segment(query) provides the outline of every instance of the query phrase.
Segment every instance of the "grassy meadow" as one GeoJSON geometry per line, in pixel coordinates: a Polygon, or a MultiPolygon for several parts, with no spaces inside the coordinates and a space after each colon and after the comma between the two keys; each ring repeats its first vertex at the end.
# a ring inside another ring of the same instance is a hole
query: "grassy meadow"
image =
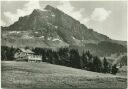
{"type": "Polygon", "coordinates": [[[2,61],[1,64],[1,71],[2,69],[1,76],[1,84],[2,88],[126,88],[127,86],[127,81],[126,76],[122,76],[109,74],[105,74],[88,71],[84,70],[78,69],[62,66],[49,64],[44,62],[40,63],[23,62],[9,61],[2,61]]]}

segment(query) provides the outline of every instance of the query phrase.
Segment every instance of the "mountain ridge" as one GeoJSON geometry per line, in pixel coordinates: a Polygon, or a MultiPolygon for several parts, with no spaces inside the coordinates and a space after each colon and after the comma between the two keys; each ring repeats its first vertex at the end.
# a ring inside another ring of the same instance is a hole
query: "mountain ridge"
{"type": "Polygon", "coordinates": [[[82,24],[77,20],[76,20],[70,16],[61,11],[60,10],[49,5],[47,5],[44,9],[43,11],[39,9],[34,9],[33,12],[29,15],[22,17],[20,17],[18,21],[17,21],[13,24],[7,27],[2,27],[2,41],[3,45],[13,45],[18,44],[17,46],[24,45],[22,46],[45,47],[66,47],[71,45],[83,47],[87,44],[91,43],[92,44],[97,44],[101,42],[107,41],[113,43],[119,44],[125,46],[126,44],[125,43],[127,42],[122,43],[121,41],[114,41],[107,36],[97,32],[92,29],[87,28],[86,26],[82,24]],[[35,44],[38,42],[39,42],[39,44],[35,44]],[[123,45],[124,43],[125,45],[123,45]]]}

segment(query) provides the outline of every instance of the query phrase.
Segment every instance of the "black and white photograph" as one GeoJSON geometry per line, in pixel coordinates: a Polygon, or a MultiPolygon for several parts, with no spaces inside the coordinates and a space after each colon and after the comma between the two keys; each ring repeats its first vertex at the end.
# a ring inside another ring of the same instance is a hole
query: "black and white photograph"
{"type": "Polygon", "coordinates": [[[52,88],[64,89],[68,88],[75,89],[73,88],[90,89],[99,89],[103,88],[112,89],[127,89],[127,51],[127,1],[116,0],[110,1],[112,0],[104,1],[99,0],[94,1],[78,0],[55,0],[57,1],[49,0],[21,0],[17,1],[13,0],[1,0],[1,17],[0,21],[1,29],[1,77],[1,88],[12,89],[37,89],[52,88]]]}

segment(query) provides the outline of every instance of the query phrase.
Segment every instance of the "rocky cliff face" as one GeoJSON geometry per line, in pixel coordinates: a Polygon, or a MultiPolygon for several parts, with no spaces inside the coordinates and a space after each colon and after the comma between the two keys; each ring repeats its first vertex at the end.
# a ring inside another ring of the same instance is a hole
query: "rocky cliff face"
{"type": "Polygon", "coordinates": [[[11,45],[19,47],[20,46],[45,47],[55,47],[70,46],[74,45],[76,46],[80,46],[84,47],[85,44],[89,44],[89,43],[93,44],[97,44],[103,41],[110,41],[109,37],[106,36],[96,32],[92,29],[88,29],[85,25],[81,24],[80,22],[69,16],[63,12],[58,9],[53,7],[49,5],[47,5],[44,9],[43,11],[36,9],[29,15],[28,16],[20,17],[18,21],[8,27],[2,27],[2,44],[5,45],[11,45]]]}

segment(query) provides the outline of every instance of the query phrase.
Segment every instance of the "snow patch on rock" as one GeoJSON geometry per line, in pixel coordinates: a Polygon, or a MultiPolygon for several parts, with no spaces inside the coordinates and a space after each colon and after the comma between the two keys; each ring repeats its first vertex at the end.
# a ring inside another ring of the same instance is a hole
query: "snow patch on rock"
{"type": "Polygon", "coordinates": [[[51,40],[54,41],[63,41],[58,38],[55,38],[51,40]]]}
{"type": "Polygon", "coordinates": [[[73,37],[71,37],[75,40],[77,38],[73,37]]]}
{"type": "Polygon", "coordinates": [[[37,33],[39,32],[34,32],[37,33]]]}
{"type": "Polygon", "coordinates": [[[44,38],[44,36],[40,36],[39,38],[44,38]]]}
{"type": "Polygon", "coordinates": [[[48,22],[47,24],[49,25],[53,25],[52,24],[48,22]]]}
{"type": "Polygon", "coordinates": [[[30,39],[34,37],[27,35],[29,34],[26,34],[22,37],[25,39],[30,39]]]}
{"type": "Polygon", "coordinates": [[[59,26],[55,26],[56,30],[58,27],[59,26]]]}
{"type": "Polygon", "coordinates": [[[11,31],[8,33],[13,34],[11,33],[16,33],[17,34],[21,32],[19,31],[11,31]]]}
{"type": "Polygon", "coordinates": [[[55,17],[54,13],[52,16],[53,17],[55,17]]]}
{"type": "Polygon", "coordinates": [[[48,37],[47,40],[51,40],[52,38],[53,37],[48,37]]]}

